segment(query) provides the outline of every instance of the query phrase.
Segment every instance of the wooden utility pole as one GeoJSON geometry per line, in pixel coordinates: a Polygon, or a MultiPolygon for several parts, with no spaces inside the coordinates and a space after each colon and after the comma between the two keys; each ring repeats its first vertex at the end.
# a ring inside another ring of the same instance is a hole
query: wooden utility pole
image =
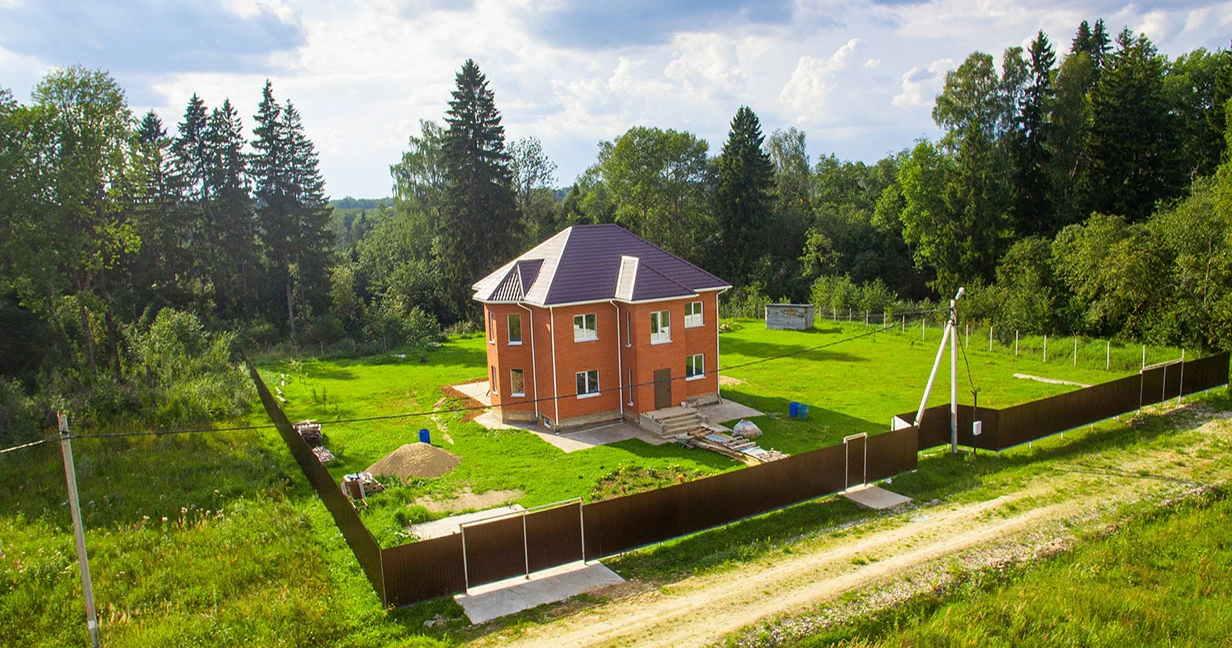
{"type": "Polygon", "coordinates": [[[87,625],[93,647],[99,648],[100,644],[98,623],[96,613],[90,573],[79,504],[71,442],[66,413],[57,413],[62,453],[65,471],[69,503],[82,582],[86,613],[87,625]]]}

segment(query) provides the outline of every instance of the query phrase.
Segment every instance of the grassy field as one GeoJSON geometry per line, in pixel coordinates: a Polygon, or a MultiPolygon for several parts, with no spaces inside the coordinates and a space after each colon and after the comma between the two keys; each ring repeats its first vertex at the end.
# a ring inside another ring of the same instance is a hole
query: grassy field
{"type": "MultiPolygon", "coordinates": [[[[485,377],[485,342],[481,335],[451,339],[427,353],[427,362],[392,355],[349,360],[304,359],[263,364],[260,371],[268,384],[280,387],[287,400],[283,407],[291,419],[321,419],[330,449],[339,459],[328,466],[335,478],[364,469],[400,445],[416,441],[419,428],[429,428],[435,444],[463,458],[457,469],[437,479],[413,480],[372,498],[362,518],[385,547],[406,541],[405,524],[441,516],[414,504],[418,498],[447,499],[460,492],[515,491],[513,500],[527,507],[579,497],[585,500],[659,486],[681,473],[692,479],[742,466],[718,455],[667,444],[657,447],[633,440],[567,454],[526,431],[490,431],[456,413],[332,425],[328,421],[450,408],[459,404],[443,396],[440,387],[485,377]]],[[[917,329],[868,334],[863,324],[829,323],[807,332],[765,330],[763,322],[746,320],[729,323],[729,331],[720,336],[724,376],[741,382],[723,387],[723,396],[767,413],[753,420],[766,432],[760,445],[794,454],[837,443],[847,434],[885,432],[893,415],[917,408],[934,357],[941,330],[926,329],[923,341],[917,329]],[[800,420],[787,417],[792,400],[810,404],[810,417],[800,420]]],[[[1016,372],[1093,384],[1113,379],[1123,373],[970,349],[960,356],[960,402],[971,403],[971,384],[979,388],[979,404],[1000,408],[1069,390],[1075,387],[1013,378],[1016,372]]],[[[940,380],[929,403],[949,402],[948,380],[940,380]]]]}
{"type": "MultiPolygon", "coordinates": [[[[139,440],[79,440],[75,444],[88,542],[105,643],[109,646],[202,645],[452,647],[491,633],[514,633],[553,617],[557,608],[536,609],[484,627],[469,628],[452,599],[437,600],[400,610],[384,611],[325,510],[273,432],[242,432],[139,440]],[[429,629],[423,625],[438,616],[448,620],[429,629]]],[[[0,457],[0,589],[0,622],[5,626],[5,646],[79,646],[87,642],[58,449],[45,446],[0,457]]],[[[1143,448],[1185,447],[1196,433],[1177,428],[1159,416],[1132,427],[1112,421],[1004,453],[1001,457],[929,455],[918,472],[896,478],[894,488],[921,501],[953,502],[988,499],[1013,490],[1030,477],[1098,457],[1106,462],[1143,448]]],[[[684,575],[735,569],[747,561],[807,550],[812,542],[843,523],[892,524],[896,521],[858,510],[844,499],[829,497],[624,555],[607,562],[624,576],[667,585],[684,575]]],[[[1222,391],[1201,398],[1222,411],[1232,408],[1232,400],[1222,391]]],[[[1172,609],[1183,611],[1187,593],[1182,587],[1172,609]]],[[[1206,528],[1192,527],[1189,534],[1202,538],[1206,528]]],[[[1217,467],[1227,471],[1230,454],[1217,467]]]]}

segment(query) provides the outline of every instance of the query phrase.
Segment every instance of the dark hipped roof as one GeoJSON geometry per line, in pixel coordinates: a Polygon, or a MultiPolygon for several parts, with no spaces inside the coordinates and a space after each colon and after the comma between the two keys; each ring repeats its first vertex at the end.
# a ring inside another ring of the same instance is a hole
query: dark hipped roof
{"type": "Polygon", "coordinates": [[[695,295],[698,291],[730,287],[728,283],[614,224],[572,226],[562,231],[505,265],[473,285],[474,299],[486,302],[523,302],[544,306],[612,300],[643,301],[695,295]]]}

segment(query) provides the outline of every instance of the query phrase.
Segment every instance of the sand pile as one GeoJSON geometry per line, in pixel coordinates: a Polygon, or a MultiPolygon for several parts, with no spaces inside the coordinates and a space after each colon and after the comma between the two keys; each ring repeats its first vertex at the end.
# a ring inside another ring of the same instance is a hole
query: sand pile
{"type": "Polygon", "coordinates": [[[385,476],[396,477],[402,480],[414,477],[419,478],[429,478],[438,477],[452,470],[460,461],[459,457],[439,448],[420,442],[402,446],[368,467],[367,471],[376,476],[385,476]]]}

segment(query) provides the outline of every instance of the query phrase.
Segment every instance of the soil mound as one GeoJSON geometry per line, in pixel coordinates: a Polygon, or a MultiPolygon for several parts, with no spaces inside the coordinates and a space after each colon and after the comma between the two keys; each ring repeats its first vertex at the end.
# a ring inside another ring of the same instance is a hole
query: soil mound
{"type": "Polygon", "coordinates": [[[431,478],[438,477],[453,470],[460,461],[459,457],[439,448],[420,442],[409,444],[405,444],[368,467],[367,471],[377,476],[395,477],[404,481],[409,478],[431,478]]]}

